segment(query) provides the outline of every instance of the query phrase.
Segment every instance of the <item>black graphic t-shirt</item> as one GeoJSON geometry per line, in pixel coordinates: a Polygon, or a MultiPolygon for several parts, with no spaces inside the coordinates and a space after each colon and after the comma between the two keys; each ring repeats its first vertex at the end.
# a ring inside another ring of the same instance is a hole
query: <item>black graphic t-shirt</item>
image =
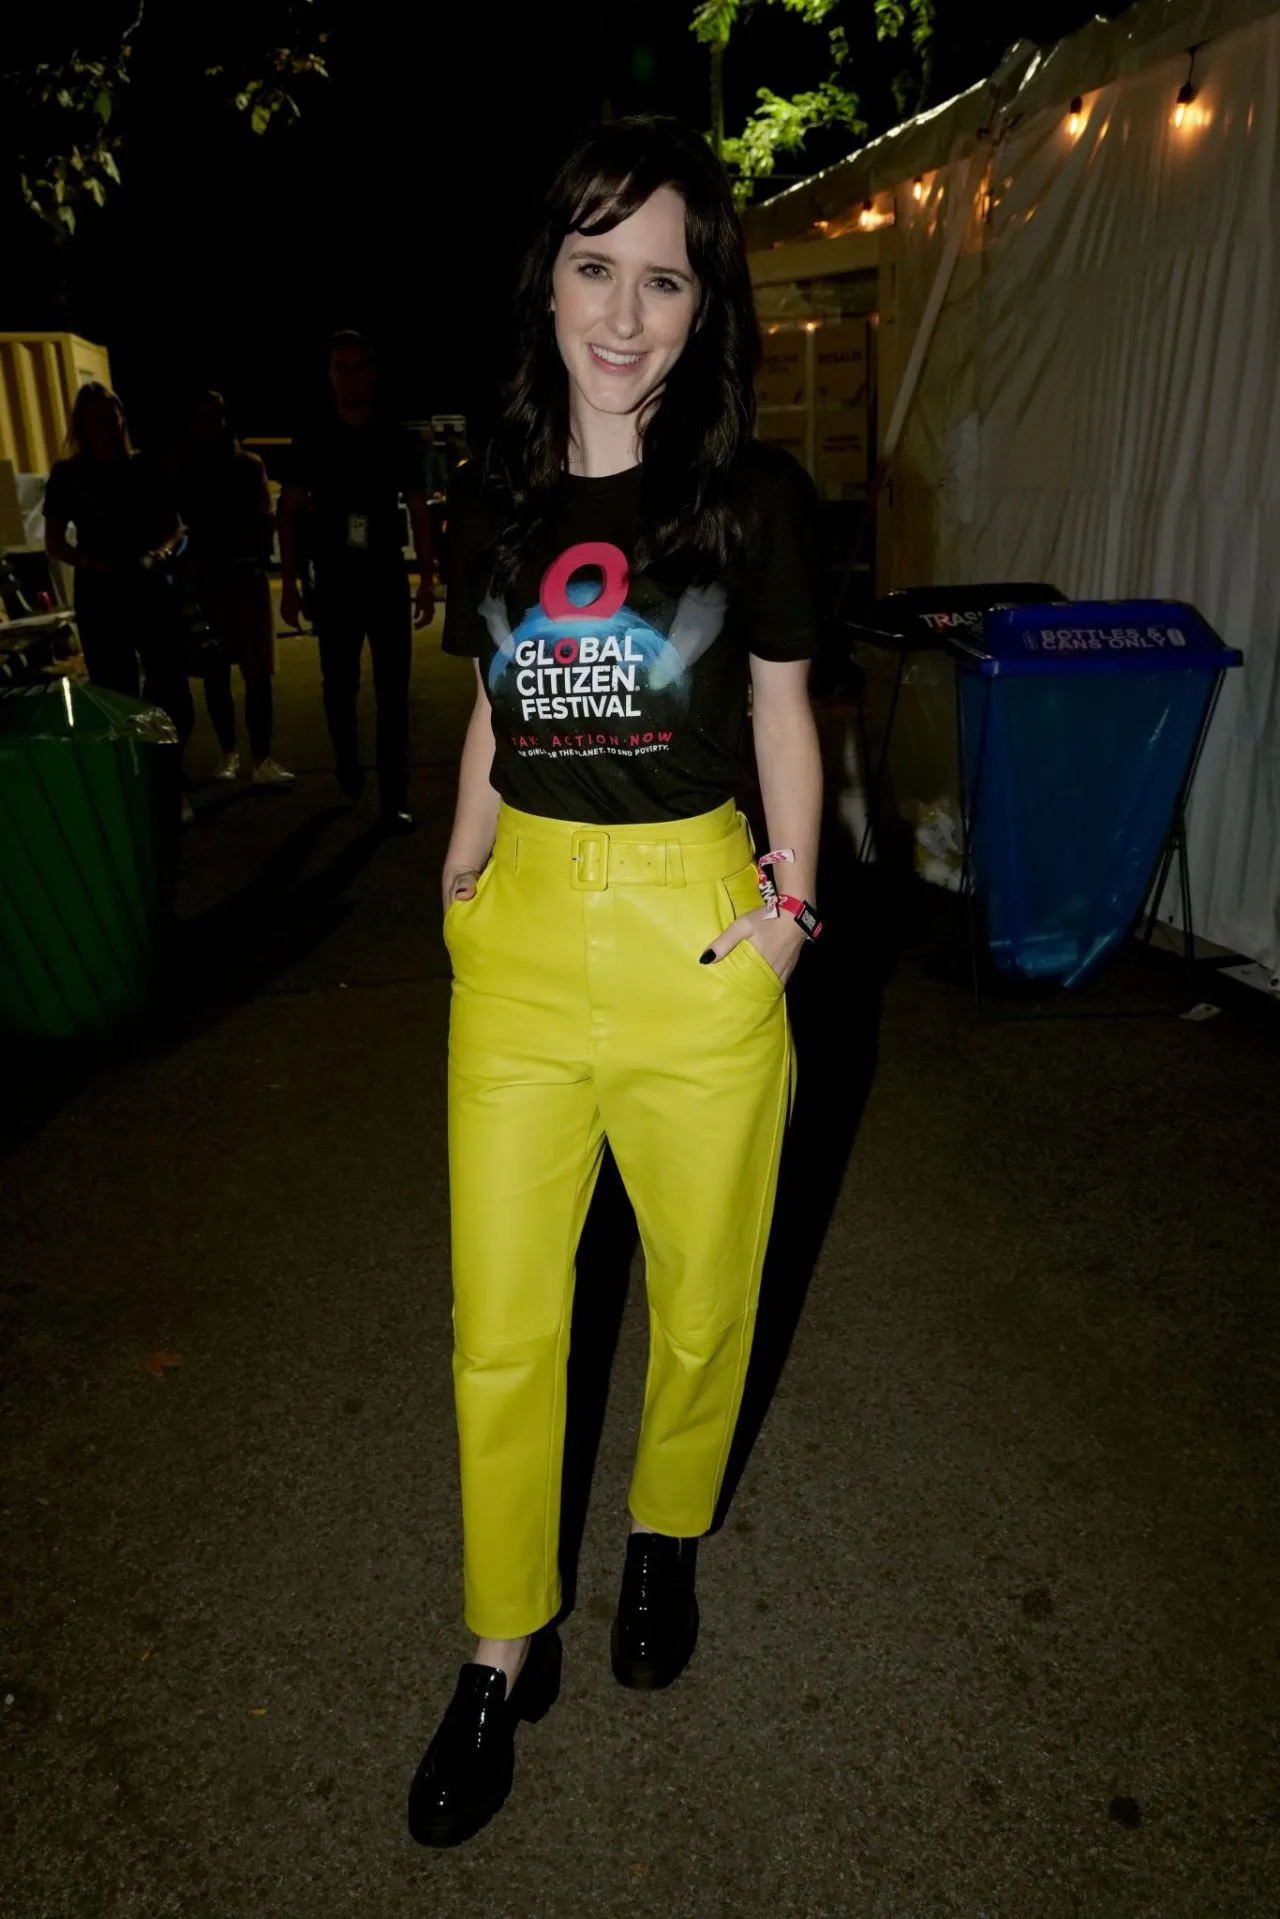
{"type": "Polygon", "coordinates": [[[502,597],[492,592],[483,558],[498,526],[476,461],[458,470],[448,505],[450,565],[443,645],[448,653],[477,657],[492,706],[495,741],[493,785],[509,805],[534,814],[604,825],[687,818],[712,809],[742,790],[746,743],[750,654],[770,662],[810,659],[817,648],[818,604],[814,491],[789,454],[753,443],[738,474],[737,503],[747,535],[745,553],[731,578],[710,585],[682,584],[665,569],[633,575],[630,560],[638,530],[640,468],[598,480],[566,475],[552,520],[516,582],[502,597]]]}

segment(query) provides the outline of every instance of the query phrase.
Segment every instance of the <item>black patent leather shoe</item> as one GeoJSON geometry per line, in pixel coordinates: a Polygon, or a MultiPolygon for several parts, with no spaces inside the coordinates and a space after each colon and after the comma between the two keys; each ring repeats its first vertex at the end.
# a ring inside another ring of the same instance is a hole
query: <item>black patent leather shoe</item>
{"type": "Polygon", "coordinates": [[[525,1664],[508,1699],[505,1675],[498,1669],[470,1663],[462,1665],[455,1694],[415,1775],[409,1794],[408,1815],[411,1835],[419,1843],[439,1849],[456,1845],[474,1836],[501,1809],[511,1789],[514,1769],[514,1735],[520,1720],[539,1721],[556,1701],[560,1687],[562,1651],[557,1631],[549,1625],[533,1635],[525,1664]]]}
{"type": "Polygon", "coordinates": [[[637,1690],[658,1690],[671,1684],[688,1665],[698,1639],[699,1611],[695,1588],[697,1541],[635,1531],[629,1537],[618,1608],[612,1631],[612,1670],[619,1683],[637,1690]]]}

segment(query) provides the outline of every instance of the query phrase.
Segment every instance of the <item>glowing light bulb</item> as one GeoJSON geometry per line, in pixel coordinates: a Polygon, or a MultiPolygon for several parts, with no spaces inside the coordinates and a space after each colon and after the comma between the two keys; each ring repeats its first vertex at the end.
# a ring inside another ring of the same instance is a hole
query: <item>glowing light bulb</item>
{"type": "Polygon", "coordinates": [[[1177,97],[1173,115],[1173,124],[1175,128],[1181,128],[1185,121],[1187,109],[1195,98],[1195,89],[1189,80],[1180,89],[1177,97]]]}
{"type": "Polygon", "coordinates": [[[918,202],[923,201],[925,194],[925,188],[923,178],[917,177],[914,182],[912,190],[914,199],[918,202]]]}
{"type": "Polygon", "coordinates": [[[821,232],[825,233],[828,229],[829,223],[826,219],[817,219],[814,223],[815,228],[821,232]]]}
{"type": "Polygon", "coordinates": [[[1071,101],[1066,125],[1069,136],[1075,138],[1081,131],[1084,123],[1083,102],[1081,96],[1076,96],[1071,101]]]}
{"type": "Polygon", "coordinates": [[[874,219],[873,203],[868,200],[863,203],[859,216],[859,223],[865,230],[873,225],[874,219]]]}

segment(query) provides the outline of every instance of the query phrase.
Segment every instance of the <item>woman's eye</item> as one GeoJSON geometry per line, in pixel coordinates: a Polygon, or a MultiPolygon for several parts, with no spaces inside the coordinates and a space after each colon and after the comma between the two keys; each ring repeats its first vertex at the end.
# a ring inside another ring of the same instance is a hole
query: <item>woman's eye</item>
{"type": "Polygon", "coordinates": [[[599,262],[584,262],[579,265],[578,271],[582,276],[593,279],[604,274],[605,270],[599,262]]]}
{"type": "Polygon", "coordinates": [[[665,293],[675,293],[681,290],[679,282],[667,276],[658,276],[650,283],[659,291],[665,293]]]}

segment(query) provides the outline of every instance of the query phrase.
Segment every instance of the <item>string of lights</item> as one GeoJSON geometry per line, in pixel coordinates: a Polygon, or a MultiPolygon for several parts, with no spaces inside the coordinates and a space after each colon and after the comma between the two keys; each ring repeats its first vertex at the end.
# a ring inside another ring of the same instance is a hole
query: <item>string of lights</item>
{"type": "MultiPolygon", "coordinates": [[[[871,232],[898,224],[898,194],[905,195],[908,207],[924,207],[931,201],[935,210],[946,188],[936,174],[919,174],[900,186],[863,200],[852,222],[856,231],[871,232]]],[[[1187,73],[1175,96],[1170,118],[1171,128],[1180,133],[1202,123],[1205,116],[1190,112],[1200,93],[1196,69],[1203,42],[1186,49],[1187,73]]],[[[1094,97],[1078,93],[1070,99],[1064,123],[1067,138],[1074,143],[1088,126],[1094,97]]],[[[989,182],[984,180],[975,199],[975,208],[983,222],[989,221],[1002,196],[993,192],[989,182]]],[[[848,215],[838,219],[819,218],[812,221],[814,234],[836,238],[851,230],[848,215]]],[[[1009,188],[1013,182],[1007,179],[1002,186],[1009,188]]]]}

